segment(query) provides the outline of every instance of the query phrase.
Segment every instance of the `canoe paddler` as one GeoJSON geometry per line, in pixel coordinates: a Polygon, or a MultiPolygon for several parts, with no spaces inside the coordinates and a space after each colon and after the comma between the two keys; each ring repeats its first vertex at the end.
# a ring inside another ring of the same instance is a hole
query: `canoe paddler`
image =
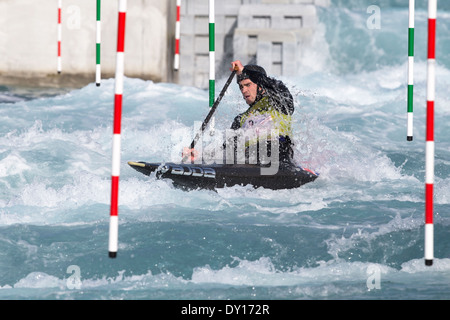
{"type": "MultiPolygon", "coordinates": [[[[258,134],[245,142],[245,156],[247,160],[253,156],[251,151],[258,150],[261,143],[265,143],[267,152],[271,154],[271,146],[278,144],[279,158],[279,162],[280,166],[288,166],[292,165],[293,159],[293,144],[291,139],[292,133],[292,115],[294,112],[294,101],[292,95],[282,81],[267,76],[265,69],[259,65],[250,64],[245,66],[238,60],[231,62],[231,70],[236,70],[237,82],[243,98],[249,107],[246,111],[236,116],[230,128],[238,132],[258,132],[258,134]],[[273,136],[274,131],[277,136],[273,136]]],[[[194,162],[198,155],[197,150],[186,148],[183,151],[183,157],[187,156],[194,162]]],[[[235,157],[238,146],[236,136],[234,140],[235,157]]],[[[261,156],[258,152],[257,158],[257,163],[261,163],[261,156]]]]}

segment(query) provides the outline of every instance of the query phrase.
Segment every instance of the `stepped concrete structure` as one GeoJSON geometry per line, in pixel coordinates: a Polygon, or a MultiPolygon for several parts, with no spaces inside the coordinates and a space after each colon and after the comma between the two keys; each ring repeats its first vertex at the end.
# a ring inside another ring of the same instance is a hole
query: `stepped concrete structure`
{"type": "MultiPolygon", "coordinates": [[[[229,73],[230,62],[234,60],[241,60],[244,64],[251,63],[257,63],[264,67],[271,76],[288,76],[296,74],[302,55],[302,49],[312,39],[317,22],[317,6],[329,6],[329,0],[228,0],[215,2],[215,69],[217,78],[229,73]]],[[[177,80],[180,84],[206,88],[209,82],[209,1],[185,0],[181,9],[181,52],[179,76],[177,80]]]]}

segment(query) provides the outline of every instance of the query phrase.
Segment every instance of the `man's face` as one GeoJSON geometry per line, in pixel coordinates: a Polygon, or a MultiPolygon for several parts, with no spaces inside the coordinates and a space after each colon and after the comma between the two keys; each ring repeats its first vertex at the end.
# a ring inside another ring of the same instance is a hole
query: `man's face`
{"type": "Polygon", "coordinates": [[[255,102],[257,95],[257,85],[254,83],[249,79],[244,79],[239,83],[239,87],[243,96],[243,97],[248,105],[250,105],[255,102]]]}

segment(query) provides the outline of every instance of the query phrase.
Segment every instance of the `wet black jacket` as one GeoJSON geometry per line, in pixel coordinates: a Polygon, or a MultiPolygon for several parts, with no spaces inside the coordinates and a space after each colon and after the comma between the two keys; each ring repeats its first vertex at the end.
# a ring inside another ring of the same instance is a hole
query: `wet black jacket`
{"type": "MultiPolygon", "coordinates": [[[[274,126],[274,129],[279,129],[279,150],[280,162],[291,165],[293,156],[293,144],[290,138],[292,127],[292,121],[291,117],[295,109],[292,95],[282,81],[271,78],[257,71],[243,69],[252,82],[258,85],[258,93],[255,102],[244,112],[236,116],[230,128],[236,130],[243,128],[245,129],[251,121],[252,122],[251,118],[262,118],[261,123],[265,122],[264,115],[270,119],[270,123],[274,126]]],[[[267,150],[270,150],[270,140],[267,140],[268,147],[267,150]]],[[[235,138],[235,148],[238,146],[235,138]]],[[[257,143],[261,143],[259,140],[257,143]]]]}

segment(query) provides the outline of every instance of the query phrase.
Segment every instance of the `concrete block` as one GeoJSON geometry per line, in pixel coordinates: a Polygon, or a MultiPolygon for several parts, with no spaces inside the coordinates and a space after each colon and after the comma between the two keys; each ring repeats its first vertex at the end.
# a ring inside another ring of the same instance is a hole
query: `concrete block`
{"type": "Polygon", "coordinates": [[[311,5],[282,5],[264,4],[255,6],[242,5],[239,11],[238,28],[259,28],[282,29],[293,29],[292,26],[297,26],[301,28],[308,27],[315,27],[315,24],[317,12],[315,6],[311,5]]]}

